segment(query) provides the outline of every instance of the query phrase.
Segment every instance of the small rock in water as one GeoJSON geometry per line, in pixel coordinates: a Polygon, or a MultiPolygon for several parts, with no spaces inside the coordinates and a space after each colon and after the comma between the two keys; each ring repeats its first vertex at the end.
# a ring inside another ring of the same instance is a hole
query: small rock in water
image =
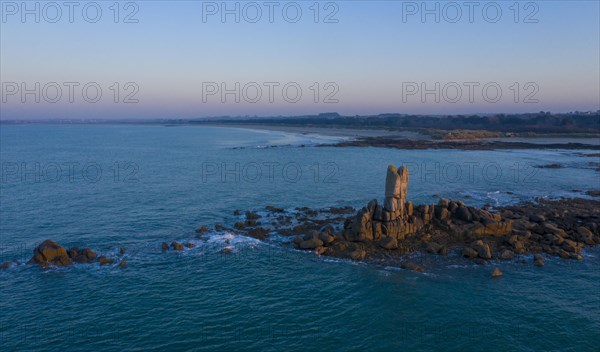
{"type": "Polygon", "coordinates": [[[491,276],[494,277],[494,278],[503,276],[503,274],[501,270],[497,267],[495,267],[491,273],[491,276]]]}
{"type": "Polygon", "coordinates": [[[10,262],[4,262],[0,265],[0,269],[8,269],[10,266],[10,262]]]}
{"type": "Polygon", "coordinates": [[[123,253],[124,255],[126,251],[126,248],[124,247],[120,247],[119,252],[122,256],[123,253]]]}
{"type": "Polygon", "coordinates": [[[545,260],[543,256],[539,254],[535,254],[534,257],[534,265],[539,266],[544,266],[545,264],[545,260]]]}
{"type": "Polygon", "coordinates": [[[195,246],[195,244],[189,242],[184,245],[188,248],[194,248],[195,246]]]}
{"type": "Polygon", "coordinates": [[[195,232],[199,234],[203,233],[208,232],[208,228],[207,230],[206,226],[204,226],[200,227],[201,228],[195,230],[195,232]]]}
{"type": "Polygon", "coordinates": [[[162,242],[162,243],[161,247],[163,251],[167,250],[169,249],[169,245],[165,242],[162,242]]]}
{"type": "Polygon", "coordinates": [[[246,211],[246,219],[249,220],[256,220],[261,218],[261,215],[257,214],[256,212],[252,212],[248,211],[247,213],[246,211]]]}
{"type": "Polygon", "coordinates": [[[246,226],[244,222],[240,221],[234,224],[234,228],[238,230],[245,230],[246,226]]]}
{"type": "Polygon", "coordinates": [[[230,254],[231,252],[231,248],[227,247],[223,249],[222,252],[222,253],[226,254],[230,254]]]}
{"type": "Polygon", "coordinates": [[[535,166],[538,168],[542,168],[555,169],[562,168],[562,165],[554,163],[550,164],[546,164],[546,165],[535,166]]]}
{"type": "Polygon", "coordinates": [[[171,245],[174,250],[181,250],[185,249],[182,247],[184,246],[179,243],[175,241],[173,241],[171,245]]]}
{"type": "Polygon", "coordinates": [[[119,263],[118,267],[120,268],[124,268],[128,265],[127,261],[123,260],[119,263]]]}
{"type": "Polygon", "coordinates": [[[101,256],[98,258],[98,262],[100,263],[100,265],[112,264],[114,263],[114,259],[103,256],[101,256]]]}

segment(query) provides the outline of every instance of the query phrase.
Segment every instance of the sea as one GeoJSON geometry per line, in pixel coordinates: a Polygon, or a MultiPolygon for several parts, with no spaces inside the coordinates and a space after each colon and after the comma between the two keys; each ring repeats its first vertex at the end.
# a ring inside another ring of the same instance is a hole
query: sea
{"type": "Polygon", "coordinates": [[[124,125],[31,125],[0,125],[0,261],[11,261],[10,268],[0,271],[0,351],[546,351],[598,351],[600,344],[600,249],[585,249],[583,261],[547,258],[545,267],[533,267],[531,255],[480,266],[453,254],[446,257],[417,254],[408,259],[420,261],[427,271],[418,273],[381,263],[360,263],[329,258],[292,249],[288,238],[275,236],[265,242],[213,229],[216,223],[230,226],[244,217],[234,210],[264,212],[268,204],[292,211],[297,207],[324,208],[350,205],[358,209],[372,199],[383,200],[387,165],[407,165],[410,175],[408,197],[414,204],[436,204],[440,196],[464,201],[467,205],[495,207],[544,198],[589,197],[585,191],[600,189],[597,150],[502,150],[498,151],[414,150],[326,146],[346,137],[202,126],[124,125]],[[48,238],[66,246],[90,247],[100,254],[117,259],[113,265],[83,264],[45,270],[26,264],[35,246],[48,238]],[[191,242],[197,246],[180,251],[161,251],[161,242],[191,242]],[[211,230],[200,239],[193,230],[205,225],[211,230]],[[497,265],[505,275],[493,280],[489,273],[497,265]],[[122,259],[129,263],[124,269],[117,266],[122,259]],[[221,252],[230,245],[231,254],[221,252]],[[554,163],[559,168],[543,168],[554,163]]]}

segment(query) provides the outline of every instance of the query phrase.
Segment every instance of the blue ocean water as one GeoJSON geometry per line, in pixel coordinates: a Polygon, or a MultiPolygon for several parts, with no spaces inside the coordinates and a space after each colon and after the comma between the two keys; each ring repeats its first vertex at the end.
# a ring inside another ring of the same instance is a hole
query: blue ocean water
{"type": "Polygon", "coordinates": [[[548,259],[545,268],[534,267],[528,256],[497,263],[505,274],[501,279],[490,279],[491,266],[478,266],[457,257],[424,257],[427,273],[419,274],[392,267],[335,260],[289,249],[275,240],[267,242],[212,231],[206,240],[195,239],[194,228],[236,221],[233,210],[262,209],[268,204],[291,209],[295,207],[361,206],[374,197],[381,199],[387,164],[408,165],[411,176],[408,197],[416,203],[433,203],[440,196],[463,199],[467,204],[497,206],[540,197],[583,196],[586,190],[600,188],[600,179],[593,163],[599,159],[580,155],[594,151],[521,150],[517,151],[401,150],[373,148],[314,147],[333,138],[213,127],[42,125],[0,126],[2,177],[0,185],[0,261],[28,260],[35,245],[50,238],[66,246],[88,246],[107,256],[117,257],[118,247],[125,246],[128,267],[85,265],[44,271],[21,263],[0,272],[0,339],[2,351],[53,351],[57,349],[119,351],[210,350],[315,350],[596,351],[600,343],[600,250],[587,250],[583,261],[548,259]],[[198,246],[179,253],[161,251],[160,243],[192,240],[198,246]],[[226,239],[231,240],[232,255],[221,254],[226,239]],[[565,166],[559,169],[537,168],[553,162],[565,166]]]}

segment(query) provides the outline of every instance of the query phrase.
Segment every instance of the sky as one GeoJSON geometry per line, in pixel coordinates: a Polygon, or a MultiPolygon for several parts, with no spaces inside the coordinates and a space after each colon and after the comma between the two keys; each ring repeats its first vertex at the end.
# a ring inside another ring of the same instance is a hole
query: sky
{"type": "Polygon", "coordinates": [[[593,111],[600,110],[600,1],[426,1],[297,1],[219,2],[195,1],[99,1],[91,2],[1,1],[0,68],[2,91],[0,119],[111,119],[196,118],[214,116],[283,116],[336,112],[345,115],[390,113],[437,114],[593,111]]]}

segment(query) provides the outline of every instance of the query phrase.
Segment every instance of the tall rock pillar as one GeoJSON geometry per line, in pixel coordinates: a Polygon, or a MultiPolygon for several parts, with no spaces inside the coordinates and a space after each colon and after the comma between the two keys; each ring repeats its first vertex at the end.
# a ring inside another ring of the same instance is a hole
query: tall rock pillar
{"type": "Polygon", "coordinates": [[[393,214],[395,218],[400,217],[404,217],[406,200],[408,187],[408,179],[409,173],[407,167],[402,167],[399,171],[394,165],[389,165],[387,171],[385,189],[384,209],[393,214]]]}

